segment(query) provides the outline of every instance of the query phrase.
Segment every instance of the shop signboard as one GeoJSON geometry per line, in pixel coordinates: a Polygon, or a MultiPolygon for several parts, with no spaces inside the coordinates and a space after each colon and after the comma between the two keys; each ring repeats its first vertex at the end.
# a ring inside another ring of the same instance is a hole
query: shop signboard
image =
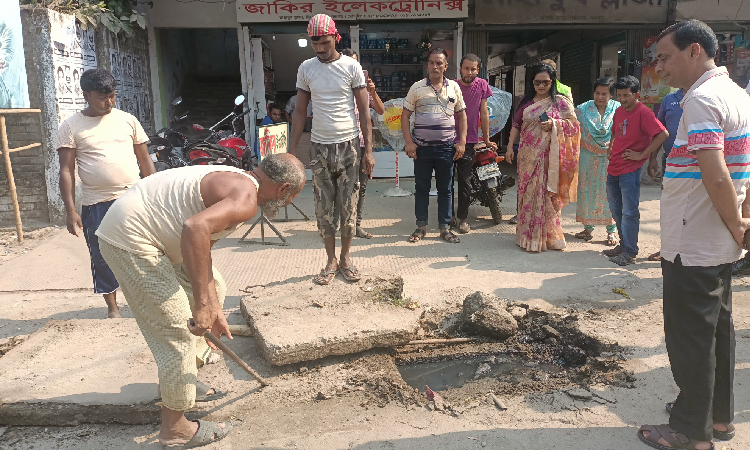
{"type": "Polygon", "coordinates": [[[677,20],[699,19],[706,22],[717,21],[746,21],[750,20],[750,2],[742,0],[678,0],[676,3],[676,10],[677,20]]]}
{"type": "Polygon", "coordinates": [[[237,18],[240,23],[307,21],[316,14],[322,13],[330,16],[335,20],[383,20],[406,19],[455,19],[468,17],[468,0],[439,0],[359,1],[327,0],[275,0],[271,1],[247,0],[239,0],[237,4],[237,18]]]}
{"type": "Polygon", "coordinates": [[[667,20],[668,0],[486,0],[476,0],[476,23],[481,24],[531,24],[554,23],[657,23],[664,24],[667,20]]]}

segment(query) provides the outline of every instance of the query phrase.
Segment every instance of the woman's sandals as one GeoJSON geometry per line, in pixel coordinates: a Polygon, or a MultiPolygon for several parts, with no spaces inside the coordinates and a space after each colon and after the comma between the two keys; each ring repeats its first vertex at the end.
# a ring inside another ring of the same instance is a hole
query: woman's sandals
{"type": "Polygon", "coordinates": [[[574,235],[575,238],[584,240],[585,241],[589,241],[593,239],[593,235],[592,235],[591,231],[584,229],[584,230],[574,235]]]}

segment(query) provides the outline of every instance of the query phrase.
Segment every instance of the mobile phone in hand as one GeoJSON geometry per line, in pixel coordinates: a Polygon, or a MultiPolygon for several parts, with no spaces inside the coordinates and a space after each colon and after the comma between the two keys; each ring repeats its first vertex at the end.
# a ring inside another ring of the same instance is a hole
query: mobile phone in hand
{"type": "Polygon", "coordinates": [[[546,112],[543,112],[540,116],[540,120],[541,122],[545,122],[549,120],[549,118],[546,112]]]}
{"type": "Polygon", "coordinates": [[[367,81],[369,79],[369,75],[368,70],[363,70],[365,80],[367,81]]]}

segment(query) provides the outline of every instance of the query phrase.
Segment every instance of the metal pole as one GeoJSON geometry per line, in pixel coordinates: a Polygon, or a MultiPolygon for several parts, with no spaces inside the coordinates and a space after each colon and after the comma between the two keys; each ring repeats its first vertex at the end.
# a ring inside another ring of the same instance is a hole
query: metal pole
{"type": "Polygon", "coordinates": [[[22,224],[20,215],[20,211],[12,169],[10,157],[10,153],[7,136],[5,120],[4,116],[0,115],[0,139],[2,143],[2,152],[4,157],[10,193],[11,195],[15,216],[17,235],[19,242],[23,242],[23,235],[22,224]]]}

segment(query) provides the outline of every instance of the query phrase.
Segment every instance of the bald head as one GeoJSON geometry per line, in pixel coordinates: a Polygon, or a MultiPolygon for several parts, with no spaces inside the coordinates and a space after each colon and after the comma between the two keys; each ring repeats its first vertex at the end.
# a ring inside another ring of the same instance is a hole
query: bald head
{"type": "Polygon", "coordinates": [[[293,155],[287,153],[270,155],[264,158],[259,167],[259,168],[268,178],[271,182],[279,184],[290,183],[290,192],[295,193],[299,193],[304,186],[306,179],[305,169],[300,160],[293,155]]]}

